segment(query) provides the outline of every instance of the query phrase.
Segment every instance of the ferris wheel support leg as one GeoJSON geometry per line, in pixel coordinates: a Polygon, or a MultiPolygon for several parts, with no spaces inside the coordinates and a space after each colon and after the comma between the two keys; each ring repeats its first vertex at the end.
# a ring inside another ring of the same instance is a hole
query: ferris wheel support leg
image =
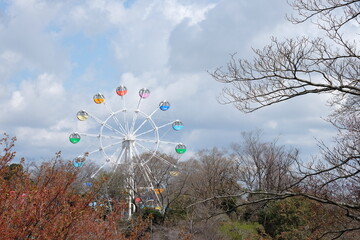
{"type": "Polygon", "coordinates": [[[128,217],[129,221],[132,217],[132,216],[136,209],[135,208],[134,202],[135,198],[135,188],[136,190],[135,182],[134,177],[135,179],[134,164],[132,159],[133,157],[133,153],[132,148],[133,142],[129,140],[123,142],[123,149],[125,149],[125,161],[126,163],[130,163],[129,171],[128,186],[128,195],[129,193],[128,200],[128,217]]]}
{"type": "Polygon", "coordinates": [[[162,211],[163,207],[163,200],[162,202],[158,194],[155,193],[155,189],[150,177],[151,176],[153,177],[156,182],[156,183],[160,183],[159,182],[152,173],[150,168],[149,167],[149,166],[142,164],[141,164],[144,168],[144,172],[148,182],[151,187],[152,190],[154,191],[157,202],[157,204],[161,209],[162,211]]]}
{"type": "Polygon", "coordinates": [[[135,198],[134,195],[134,188],[133,190],[134,184],[134,179],[132,175],[129,180],[129,197],[128,202],[129,200],[128,210],[129,214],[128,215],[128,220],[131,220],[132,216],[135,211],[135,207],[133,202],[135,198]]]}

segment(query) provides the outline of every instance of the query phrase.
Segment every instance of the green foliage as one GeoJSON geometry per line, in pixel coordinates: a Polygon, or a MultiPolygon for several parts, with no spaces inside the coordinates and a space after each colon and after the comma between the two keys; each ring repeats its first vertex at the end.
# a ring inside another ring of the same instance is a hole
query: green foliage
{"type": "Polygon", "coordinates": [[[165,215],[166,221],[175,223],[185,219],[186,217],[186,209],[182,208],[180,209],[174,208],[168,208],[166,211],[165,215]]]}
{"type": "Polygon", "coordinates": [[[165,216],[167,222],[171,222],[175,224],[180,221],[185,219],[187,215],[187,209],[186,207],[192,203],[194,203],[193,202],[189,196],[184,195],[180,195],[172,202],[170,206],[166,209],[165,216]]]}
{"type": "Polygon", "coordinates": [[[220,227],[220,232],[224,234],[227,237],[232,240],[255,240],[266,239],[263,226],[258,223],[253,223],[231,222],[226,222],[228,223],[223,223],[220,227]]]}
{"type": "Polygon", "coordinates": [[[151,219],[154,224],[162,224],[164,221],[164,215],[159,212],[158,210],[149,208],[147,208],[142,212],[142,216],[144,220],[149,219],[151,219]]]}
{"type": "Polygon", "coordinates": [[[295,240],[306,239],[312,232],[308,231],[306,226],[310,225],[313,218],[312,215],[311,202],[302,198],[290,198],[288,199],[282,200],[275,202],[270,203],[259,215],[259,222],[263,225],[266,232],[268,234],[275,239],[280,240],[295,240]]]}
{"type": "Polygon", "coordinates": [[[236,198],[227,198],[223,200],[220,204],[220,208],[228,213],[230,213],[236,211],[236,205],[237,207],[236,198]]]}

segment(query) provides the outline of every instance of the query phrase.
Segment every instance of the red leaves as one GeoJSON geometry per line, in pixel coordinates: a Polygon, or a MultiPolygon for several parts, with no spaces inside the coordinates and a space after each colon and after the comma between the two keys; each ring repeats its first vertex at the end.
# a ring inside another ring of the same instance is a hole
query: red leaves
{"type": "MultiPolygon", "coordinates": [[[[1,217],[0,226],[0,233],[1,239],[55,239],[125,239],[124,235],[119,228],[119,224],[122,216],[120,210],[108,213],[100,207],[96,209],[89,207],[89,203],[94,201],[98,189],[81,194],[77,192],[74,186],[77,179],[78,170],[73,167],[71,163],[62,161],[60,153],[57,153],[54,161],[41,164],[35,174],[23,170],[22,164],[9,164],[16,154],[11,150],[14,145],[15,138],[11,139],[7,134],[0,141],[0,145],[4,146],[0,159],[0,213],[1,217]]],[[[145,227],[138,229],[144,231],[145,227]]],[[[115,205],[113,209],[118,209],[115,205]]],[[[134,234],[138,236],[139,232],[134,234]]]]}

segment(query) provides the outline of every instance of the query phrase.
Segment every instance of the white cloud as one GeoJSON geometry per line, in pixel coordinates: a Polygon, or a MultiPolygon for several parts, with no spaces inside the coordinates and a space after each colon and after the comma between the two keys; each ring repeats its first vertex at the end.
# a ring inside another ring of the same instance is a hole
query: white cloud
{"type": "Polygon", "coordinates": [[[3,61],[9,63],[14,64],[18,63],[21,59],[22,58],[20,54],[17,53],[10,50],[7,50],[3,52],[0,56],[3,61]]]}
{"type": "Polygon", "coordinates": [[[24,108],[24,98],[19,91],[14,91],[11,97],[10,104],[11,109],[15,111],[23,110],[24,108]]]}
{"type": "Polygon", "coordinates": [[[284,13],[287,5],[282,1],[255,1],[251,2],[247,1],[228,0],[226,1],[221,1],[214,7],[209,10],[205,19],[196,25],[189,25],[185,21],[175,27],[170,36],[170,51],[169,65],[172,70],[181,72],[188,71],[200,71],[211,70],[217,67],[224,65],[229,58],[229,54],[238,52],[240,56],[249,56],[251,47],[253,43],[253,39],[261,36],[263,32],[270,33],[280,23],[284,22],[284,13]]]}
{"type": "Polygon", "coordinates": [[[277,122],[272,120],[273,121],[269,121],[267,124],[268,127],[274,129],[278,126],[278,123],[277,122]]]}
{"type": "Polygon", "coordinates": [[[214,4],[207,4],[201,5],[191,4],[185,5],[180,2],[182,1],[168,0],[166,1],[139,1],[135,4],[137,8],[132,8],[126,13],[124,22],[119,22],[119,33],[116,39],[113,40],[113,45],[121,66],[130,71],[138,74],[150,71],[157,71],[166,67],[169,56],[169,38],[174,27],[185,19],[189,20],[190,25],[196,24],[204,20],[207,12],[214,7],[214,4]]]}
{"type": "Polygon", "coordinates": [[[5,131],[16,134],[19,140],[19,151],[28,156],[52,156],[54,151],[63,150],[69,157],[84,152],[78,146],[69,144],[67,135],[73,131],[96,131],[98,124],[90,121],[83,123],[76,120],[75,115],[78,110],[84,109],[102,117],[109,113],[103,106],[95,105],[92,101],[93,94],[98,91],[104,93],[111,108],[117,110],[123,107],[119,98],[113,91],[120,83],[128,86],[127,106],[134,109],[138,100],[137,90],[144,87],[151,89],[151,95],[141,106],[143,111],[152,111],[162,99],[168,99],[172,109],[155,117],[157,121],[180,119],[186,124],[183,132],[165,136],[173,140],[179,139],[187,145],[190,153],[202,148],[227,145],[232,142],[241,140],[241,132],[263,127],[268,139],[281,135],[282,142],[305,147],[306,151],[310,151],[310,145],[306,145],[312,134],[319,134],[314,129],[321,129],[325,138],[332,134],[330,128],[318,118],[328,113],[321,96],[307,97],[274,106],[246,116],[230,106],[219,105],[215,97],[220,93],[222,85],[214,81],[206,71],[226,64],[230,53],[238,52],[239,56],[250,57],[250,46],[263,46],[271,34],[291,35],[295,33],[308,31],[306,26],[297,30],[286,23],[284,15],[287,8],[284,0],[268,1],[264,0],[252,1],[225,0],[221,1],[169,0],[138,0],[129,8],[123,7],[123,1],[113,0],[51,1],[47,0],[17,0],[10,3],[5,17],[0,19],[0,83],[0,113],[0,122],[5,131]],[[106,75],[104,66],[114,66],[114,75],[106,75]]]}
{"type": "Polygon", "coordinates": [[[65,135],[65,134],[66,133],[49,131],[48,129],[44,128],[35,128],[23,127],[19,127],[16,131],[16,137],[22,141],[26,140],[26,144],[27,144],[33,147],[50,147],[55,148],[65,144],[62,144],[62,139],[63,139],[69,136],[65,135]]]}
{"type": "Polygon", "coordinates": [[[202,21],[205,20],[205,14],[210,10],[216,6],[216,4],[206,4],[205,6],[193,5],[183,5],[179,2],[175,0],[167,0],[169,1],[165,1],[163,8],[164,14],[166,18],[171,20],[177,24],[178,24],[185,19],[189,19],[189,25],[193,25],[197,24],[202,21]]]}
{"type": "Polygon", "coordinates": [[[12,80],[17,74],[25,71],[37,74],[42,71],[50,72],[59,74],[63,73],[64,69],[68,70],[70,63],[66,61],[64,51],[60,46],[57,37],[47,30],[49,24],[55,21],[56,14],[59,9],[59,4],[54,3],[50,4],[44,1],[33,0],[29,1],[16,0],[11,2],[5,12],[7,14],[0,20],[0,65],[7,67],[5,72],[0,69],[0,81],[8,80],[12,80]]]}
{"type": "Polygon", "coordinates": [[[0,121],[3,124],[28,126],[31,125],[48,125],[53,123],[51,122],[56,121],[58,113],[64,110],[64,104],[66,104],[66,98],[65,91],[59,80],[53,75],[45,73],[40,75],[35,79],[31,79],[23,80],[17,90],[14,90],[10,95],[10,102],[8,103],[4,97],[0,105],[0,108],[3,115],[0,121]]]}
{"type": "Polygon", "coordinates": [[[17,65],[20,65],[22,60],[23,60],[22,55],[18,53],[8,49],[3,51],[0,55],[0,81],[4,84],[6,80],[10,78],[18,69],[17,65]]]}

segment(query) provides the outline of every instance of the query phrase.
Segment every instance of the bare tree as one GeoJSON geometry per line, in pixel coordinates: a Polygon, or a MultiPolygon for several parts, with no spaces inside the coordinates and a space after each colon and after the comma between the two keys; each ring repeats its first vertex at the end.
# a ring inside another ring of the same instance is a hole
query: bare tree
{"type": "Polygon", "coordinates": [[[188,174],[186,194],[196,201],[199,200],[203,201],[203,205],[197,207],[198,214],[197,215],[199,219],[206,219],[217,213],[230,210],[232,209],[227,209],[226,202],[226,198],[215,200],[213,198],[217,196],[229,196],[239,193],[240,187],[237,182],[238,178],[237,174],[235,161],[224,151],[214,148],[203,150],[197,153],[196,157],[186,162],[188,174]],[[215,201],[204,201],[207,199],[213,199],[215,201]]]}
{"type": "MultiPolygon", "coordinates": [[[[219,68],[210,74],[214,79],[225,84],[220,101],[224,103],[230,103],[243,112],[250,112],[303,95],[324,93],[332,95],[330,102],[334,108],[334,112],[329,117],[329,121],[339,129],[339,133],[336,139],[336,146],[332,148],[320,143],[323,161],[311,164],[303,164],[297,160],[297,180],[280,192],[268,191],[258,192],[254,194],[262,194],[266,193],[265,198],[256,200],[261,202],[297,196],[302,196],[315,201],[341,209],[350,222],[345,226],[323,234],[319,237],[337,239],[343,237],[349,232],[360,231],[360,204],[359,200],[360,178],[360,114],[360,56],[358,31],[360,22],[360,0],[292,0],[290,4],[297,13],[297,16],[291,16],[287,18],[295,24],[311,21],[322,31],[323,35],[316,38],[306,37],[290,38],[283,40],[272,37],[270,44],[261,49],[254,50],[255,56],[253,60],[236,59],[236,55],[232,55],[226,69],[219,68]]],[[[252,203],[241,203],[244,205],[252,203]]]]}
{"type": "Polygon", "coordinates": [[[233,157],[237,163],[238,173],[238,180],[242,183],[244,188],[249,190],[264,191],[271,191],[280,192],[288,187],[294,179],[291,173],[293,165],[298,159],[298,149],[286,149],[285,146],[279,146],[275,140],[271,142],[265,142],[260,140],[261,134],[260,130],[255,132],[243,133],[244,141],[240,144],[233,144],[231,147],[234,153],[233,157]]]}
{"type": "MultiPolygon", "coordinates": [[[[155,157],[152,157],[149,161],[147,165],[148,172],[147,173],[149,177],[148,181],[151,180],[155,189],[155,193],[162,207],[161,212],[163,215],[163,220],[165,220],[168,214],[169,209],[172,205],[182,194],[184,190],[187,178],[187,172],[183,171],[181,165],[178,164],[178,160],[173,156],[165,154],[158,153],[155,157]]],[[[146,179],[140,179],[140,181],[146,181],[146,179]]]]}
{"type": "Polygon", "coordinates": [[[280,41],[274,37],[269,45],[261,49],[254,50],[256,56],[252,61],[246,60],[236,60],[234,54],[225,71],[220,67],[211,74],[214,79],[227,85],[223,90],[221,102],[226,103],[233,103],[240,111],[249,112],[302,95],[314,93],[333,93],[337,101],[342,100],[350,95],[360,96],[359,78],[360,72],[360,53],[357,44],[359,39],[346,38],[347,34],[343,33],[342,29],[348,25],[354,24],[358,26],[360,19],[360,0],[326,0],[322,1],[312,0],[295,0],[291,5],[300,13],[300,18],[290,18],[295,24],[317,17],[315,24],[326,33],[323,38],[311,38],[307,37],[291,38],[280,41]]]}

